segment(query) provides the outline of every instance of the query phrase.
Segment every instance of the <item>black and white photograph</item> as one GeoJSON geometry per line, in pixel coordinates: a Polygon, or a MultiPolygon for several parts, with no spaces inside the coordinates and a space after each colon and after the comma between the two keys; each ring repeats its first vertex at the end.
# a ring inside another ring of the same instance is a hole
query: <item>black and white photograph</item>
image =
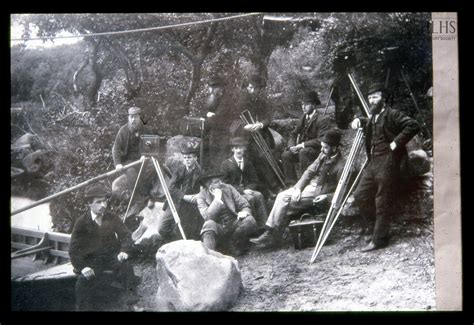
{"type": "Polygon", "coordinates": [[[457,234],[460,216],[458,191],[451,192],[451,220],[442,224],[445,205],[436,184],[459,181],[459,154],[456,150],[449,161],[441,159],[443,123],[458,115],[457,106],[449,114],[439,98],[458,89],[446,86],[444,69],[457,73],[457,61],[436,62],[436,45],[455,46],[457,31],[456,13],[406,12],[296,12],[190,13],[98,13],[10,14],[11,142],[11,311],[106,311],[119,312],[218,311],[222,312],[417,311],[459,310],[460,238],[449,241],[457,250],[450,252],[451,263],[440,257],[446,234],[457,234]],[[451,267],[453,279],[445,286],[443,268],[451,267]]]}

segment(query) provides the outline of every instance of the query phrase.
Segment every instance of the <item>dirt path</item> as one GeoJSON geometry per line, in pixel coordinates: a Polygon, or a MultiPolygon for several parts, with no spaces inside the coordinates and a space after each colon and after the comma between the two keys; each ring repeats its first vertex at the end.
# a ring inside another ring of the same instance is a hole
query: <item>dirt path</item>
{"type": "MultiPolygon", "coordinates": [[[[333,231],[338,235],[325,245],[314,264],[308,264],[313,248],[298,250],[293,248],[289,237],[280,248],[271,250],[253,250],[241,257],[237,258],[242,275],[244,289],[231,311],[329,311],[426,310],[435,309],[434,257],[432,222],[424,221],[404,222],[394,225],[392,231],[393,235],[389,247],[364,254],[358,250],[364,245],[360,237],[360,229],[347,224],[341,225],[333,231]]],[[[137,273],[142,276],[142,305],[149,310],[153,310],[153,302],[157,286],[152,262],[138,268],[137,273]]]]}

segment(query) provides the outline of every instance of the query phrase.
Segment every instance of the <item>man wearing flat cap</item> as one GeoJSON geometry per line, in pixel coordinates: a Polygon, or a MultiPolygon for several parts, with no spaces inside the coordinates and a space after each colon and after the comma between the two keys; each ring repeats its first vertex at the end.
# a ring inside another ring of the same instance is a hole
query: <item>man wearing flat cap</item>
{"type": "Polygon", "coordinates": [[[221,167],[221,171],[223,175],[222,181],[233,186],[250,204],[252,209],[253,215],[259,227],[263,227],[267,214],[266,201],[263,195],[259,190],[261,184],[256,170],[253,163],[245,156],[247,148],[247,141],[239,137],[231,138],[231,145],[232,157],[223,161],[221,167]]]}
{"type": "Polygon", "coordinates": [[[340,146],[341,134],[339,130],[334,129],[327,132],[321,139],[321,152],[318,157],[306,170],[299,180],[293,187],[278,194],[274,204],[265,225],[266,229],[264,233],[257,238],[250,240],[261,247],[273,247],[280,239],[285,229],[291,220],[299,217],[299,213],[310,208],[314,205],[317,209],[325,211],[329,206],[341,175],[345,165],[345,162],[340,151],[340,146]]]}
{"type": "Polygon", "coordinates": [[[401,177],[400,170],[402,160],[407,156],[406,144],[419,132],[420,127],[417,121],[401,112],[388,106],[385,100],[385,90],[382,83],[375,83],[370,86],[368,94],[371,118],[356,118],[352,123],[352,129],[363,128],[365,135],[365,145],[368,159],[368,163],[364,170],[359,184],[354,196],[355,202],[358,207],[362,217],[371,222],[375,219],[372,235],[367,237],[368,245],[361,249],[365,252],[386,246],[388,244],[393,202],[399,189],[399,181],[401,177]]]}
{"type": "Polygon", "coordinates": [[[319,155],[321,148],[321,139],[324,135],[333,125],[332,120],[328,117],[318,113],[315,107],[321,103],[317,92],[310,91],[305,93],[302,99],[302,105],[303,115],[299,123],[294,131],[291,135],[289,140],[287,149],[282,153],[282,162],[285,181],[288,186],[294,185],[297,179],[297,175],[301,175],[306,169],[319,155]]]}
{"type": "MultiPolygon", "coordinates": [[[[198,180],[201,173],[201,167],[198,162],[197,149],[192,147],[187,144],[183,144],[180,149],[183,159],[183,164],[178,166],[174,171],[171,178],[169,186],[169,191],[179,216],[182,227],[187,239],[200,240],[200,231],[203,224],[203,220],[197,207],[196,201],[196,197],[200,190],[200,184],[198,180]]],[[[163,218],[159,221],[158,231],[161,237],[165,240],[182,236],[177,233],[176,225],[170,210],[167,201],[164,207],[165,213],[163,218]]]]}
{"type": "MultiPolygon", "coordinates": [[[[136,161],[140,159],[140,136],[145,133],[141,119],[142,110],[138,107],[132,107],[128,109],[128,122],[120,128],[116,136],[112,151],[113,160],[116,169],[121,170],[123,166],[136,161]]],[[[145,206],[146,198],[153,193],[153,186],[158,186],[158,178],[150,161],[144,165],[141,177],[136,189],[136,203],[129,212],[129,216],[135,210],[139,211],[145,206]],[[144,205],[139,207],[140,204],[144,205]]],[[[128,191],[130,196],[134,188],[140,168],[140,166],[135,166],[124,170],[127,177],[128,191]]]]}
{"type": "Polygon", "coordinates": [[[80,217],[75,223],[70,242],[69,255],[75,272],[78,276],[75,288],[76,298],[76,311],[92,311],[105,310],[116,307],[109,304],[118,302],[112,299],[118,296],[112,291],[114,286],[119,288],[125,297],[128,308],[132,309],[138,300],[135,294],[135,288],[138,283],[129,259],[133,251],[132,241],[130,232],[119,218],[107,210],[109,193],[100,184],[90,186],[86,191],[85,196],[89,211],[80,217]]]}
{"type": "Polygon", "coordinates": [[[211,169],[204,172],[199,179],[202,189],[196,198],[199,211],[204,220],[204,224],[201,230],[201,234],[204,245],[209,249],[222,251],[235,256],[243,255],[249,248],[249,239],[255,232],[257,228],[256,222],[251,213],[250,205],[246,199],[240,195],[238,191],[230,185],[222,182],[222,173],[211,169]]]}

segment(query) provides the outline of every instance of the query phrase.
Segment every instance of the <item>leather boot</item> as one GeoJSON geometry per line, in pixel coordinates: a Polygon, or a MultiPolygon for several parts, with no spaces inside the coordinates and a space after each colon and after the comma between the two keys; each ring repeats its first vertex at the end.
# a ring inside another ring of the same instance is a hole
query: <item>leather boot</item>
{"type": "Polygon", "coordinates": [[[250,243],[251,242],[257,245],[265,247],[269,247],[273,245],[275,241],[274,236],[274,230],[270,228],[266,230],[265,231],[262,235],[257,238],[250,239],[250,243]]]}
{"type": "Polygon", "coordinates": [[[216,237],[214,232],[212,231],[208,231],[204,233],[203,232],[202,237],[203,243],[206,248],[210,249],[215,250],[216,246],[216,241],[215,237],[216,237]]]}

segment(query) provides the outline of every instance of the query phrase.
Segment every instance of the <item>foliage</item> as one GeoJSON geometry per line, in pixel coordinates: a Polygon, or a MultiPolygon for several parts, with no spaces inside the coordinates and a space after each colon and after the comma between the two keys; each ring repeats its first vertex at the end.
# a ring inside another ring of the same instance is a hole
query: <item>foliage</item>
{"type": "MultiPolygon", "coordinates": [[[[394,106],[415,114],[412,101],[400,76],[400,67],[403,66],[424,117],[431,117],[431,108],[423,95],[431,85],[431,48],[429,36],[425,28],[430,17],[426,14],[397,13],[303,14],[286,14],[293,19],[284,22],[265,20],[260,16],[151,32],[85,38],[76,44],[45,49],[28,49],[23,46],[11,47],[11,98],[13,107],[23,107],[22,115],[12,119],[12,141],[25,132],[33,132],[54,154],[53,177],[46,194],[52,194],[112,169],[111,150],[115,135],[121,125],[125,123],[127,109],[133,105],[141,107],[150,133],[171,136],[177,135],[185,115],[205,116],[206,82],[214,74],[221,73],[228,82],[228,90],[237,97],[241,94],[248,76],[255,72],[261,74],[267,82],[265,92],[277,118],[297,117],[300,113],[299,97],[303,91],[313,89],[319,92],[323,107],[327,104],[330,88],[337,81],[346,80],[344,95],[352,96],[346,73],[353,70],[364,92],[372,80],[384,80],[390,67],[391,73],[389,86],[394,106]]],[[[39,36],[51,37],[63,31],[84,34],[135,29],[222,17],[227,15],[216,13],[191,13],[183,14],[163,13],[159,14],[55,14],[13,15],[14,20],[26,25],[25,38],[36,27],[39,36]]],[[[84,206],[78,195],[69,195],[63,202],[66,207],[57,210],[71,216],[84,206]]]]}

